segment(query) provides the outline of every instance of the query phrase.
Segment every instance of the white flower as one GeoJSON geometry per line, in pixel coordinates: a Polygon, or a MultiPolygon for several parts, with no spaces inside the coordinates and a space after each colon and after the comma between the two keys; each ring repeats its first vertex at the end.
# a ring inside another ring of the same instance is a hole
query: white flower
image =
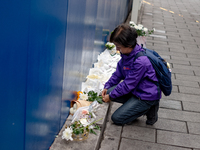
{"type": "Polygon", "coordinates": [[[68,141],[69,140],[73,141],[72,134],[73,131],[71,127],[66,127],[68,128],[63,131],[62,139],[66,139],[68,141]]]}
{"type": "Polygon", "coordinates": [[[89,125],[89,124],[86,118],[81,118],[83,119],[80,119],[81,124],[85,127],[88,125],[89,125]]]}
{"type": "Polygon", "coordinates": [[[80,93],[80,97],[79,100],[87,100],[88,99],[88,95],[83,93],[84,94],[80,93]]]}
{"type": "Polygon", "coordinates": [[[136,29],[138,29],[138,26],[136,25],[133,27],[136,29]]]}
{"type": "Polygon", "coordinates": [[[129,22],[130,25],[135,25],[133,26],[137,25],[132,21],[129,22]]]}
{"type": "Polygon", "coordinates": [[[144,26],[144,31],[147,32],[149,30],[145,27],[144,26]]]}
{"type": "Polygon", "coordinates": [[[138,24],[138,27],[143,27],[143,25],[142,24],[138,24]]]}
{"type": "Polygon", "coordinates": [[[89,125],[89,129],[94,129],[94,126],[92,124],[90,127],[89,125]]]}
{"type": "Polygon", "coordinates": [[[144,28],[142,26],[137,26],[139,27],[136,29],[141,30],[144,28]]]}

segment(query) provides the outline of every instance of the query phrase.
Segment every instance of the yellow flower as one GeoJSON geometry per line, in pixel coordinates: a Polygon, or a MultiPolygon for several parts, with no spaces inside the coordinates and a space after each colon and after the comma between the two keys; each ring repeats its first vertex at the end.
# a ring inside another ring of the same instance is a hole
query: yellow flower
{"type": "Polygon", "coordinates": [[[77,93],[77,101],[80,97],[80,94],[83,94],[83,92],[79,91],[77,93]]]}

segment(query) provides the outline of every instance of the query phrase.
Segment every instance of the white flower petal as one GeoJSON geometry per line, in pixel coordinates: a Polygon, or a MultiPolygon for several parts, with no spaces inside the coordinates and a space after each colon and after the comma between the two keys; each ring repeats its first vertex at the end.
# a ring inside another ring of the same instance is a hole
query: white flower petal
{"type": "Polygon", "coordinates": [[[71,127],[67,127],[63,132],[62,137],[62,139],[64,139],[68,141],[69,140],[73,141],[71,140],[73,140],[72,135],[73,130],[72,129],[71,127]]]}

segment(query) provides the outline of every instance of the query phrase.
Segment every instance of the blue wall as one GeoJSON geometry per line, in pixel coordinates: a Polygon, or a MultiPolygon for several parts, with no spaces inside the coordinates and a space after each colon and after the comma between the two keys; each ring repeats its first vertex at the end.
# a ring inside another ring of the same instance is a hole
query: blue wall
{"type": "Polygon", "coordinates": [[[128,13],[128,8],[129,0],[58,0],[23,0],[19,1],[7,0],[1,0],[0,5],[0,20],[1,24],[0,33],[0,65],[1,69],[0,76],[0,98],[1,102],[0,109],[0,131],[1,135],[0,144],[0,149],[11,150],[15,149],[20,150],[46,150],[51,144],[68,116],[70,100],[74,97],[73,91],[80,90],[81,82],[84,81],[89,69],[96,60],[98,54],[104,50],[104,45],[110,32],[119,24],[123,22],[128,13]]]}

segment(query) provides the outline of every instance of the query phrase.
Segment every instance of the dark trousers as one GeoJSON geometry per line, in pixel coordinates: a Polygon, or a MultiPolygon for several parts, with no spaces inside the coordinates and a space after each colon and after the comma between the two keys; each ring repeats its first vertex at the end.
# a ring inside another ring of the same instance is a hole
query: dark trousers
{"type": "MultiPolygon", "coordinates": [[[[113,100],[112,101],[124,104],[118,108],[113,114],[111,118],[114,123],[118,125],[123,125],[129,123],[133,121],[139,117],[147,113],[150,109],[151,108],[157,105],[159,105],[159,100],[141,100],[136,97],[131,93],[124,95],[113,100]]],[[[108,88],[107,94],[108,94],[117,86],[114,86],[109,89],[108,88]]]]}

